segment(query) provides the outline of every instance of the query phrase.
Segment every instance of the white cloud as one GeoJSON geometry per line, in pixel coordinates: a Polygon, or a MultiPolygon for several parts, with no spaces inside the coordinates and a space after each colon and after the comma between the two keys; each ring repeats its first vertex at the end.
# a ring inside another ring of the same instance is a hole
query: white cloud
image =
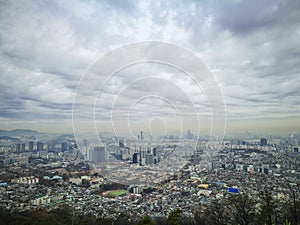
{"type": "MultiPolygon", "coordinates": [[[[105,1],[101,2],[71,1],[23,1],[19,2],[11,1],[3,2],[0,7],[0,57],[1,61],[0,72],[0,100],[1,106],[0,117],[7,128],[12,119],[21,123],[47,118],[69,119],[71,114],[73,98],[81,77],[91,64],[104,54],[119,46],[136,41],[153,40],[170,42],[189,49],[202,58],[213,71],[224,95],[229,119],[276,118],[286,118],[297,117],[299,110],[298,102],[300,83],[300,51],[298,46],[300,39],[299,25],[300,5],[297,1],[265,1],[230,1],[226,2],[212,1],[205,2],[189,1],[166,2],[162,1],[139,1],[134,4],[129,1],[105,1]]],[[[124,106],[137,96],[144,96],[154,84],[158,93],[182,107],[188,113],[189,103],[182,93],[191,98],[200,111],[206,103],[202,92],[185,76],[177,76],[174,71],[166,69],[165,73],[158,74],[165,79],[173,79],[174,83],[164,88],[163,82],[149,82],[132,85],[121,98],[124,106]]],[[[103,105],[105,110],[109,109],[115,94],[131,81],[147,72],[158,72],[147,65],[142,68],[134,67],[141,75],[126,70],[107,85],[105,91],[107,95],[103,105]]],[[[96,81],[90,84],[96,87],[100,86],[96,81]]],[[[167,112],[162,109],[161,114],[167,112]]]]}

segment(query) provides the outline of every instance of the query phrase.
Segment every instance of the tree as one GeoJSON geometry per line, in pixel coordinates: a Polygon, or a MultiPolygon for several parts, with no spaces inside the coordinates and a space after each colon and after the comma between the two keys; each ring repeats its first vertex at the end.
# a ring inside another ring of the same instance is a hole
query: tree
{"type": "Polygon", "coordinates": [[[196,225],[194,218],[189,216],[181,216],[179,220],[179,224],[182,225],[196,225]]]}
{"type": "Polygon", "coordinates": [[[167,224],[170,225],[180,225],[180,219],[182,212],[180,209],[177,209],[169,213],[167,220],[167,224]]]}
{"type": "Polygon", "coordinates": [[[226,204],[223,202],[212,202],[210,206],[207,208],[206,213],[206,222],[207,224],[222,225],[227,225],[229,220],[228,212],[226,210],[226,204]]]}
{"type": "Polygon", "coordinates": [[[58,222],[54,215],[50,212],[49,212],[44,209],[40,209],[42,210],[37,210],[32,212],[31,214],[32,222],[33,225],[43,224],[47,225],[56,224],[61,224],[56,222],[58,222]]]}
{"type": "Polygon", "coordinates": [[[253,222],[255,217],[254,211],[255,213],[255,203],[254,201],[249,195],[245,194],[233,194],[227,199],[228,211],[229,215],[231,215],[231,218],[232,224],[247,225],[251,224],[252,220],[253,222]]]}
{"type": "Polygon", "coordinates": [[[144,216],[136,222],[135,225],[154,225],[154,223],[149,216],[144,216]]]}
{"type": "Polygon", "coordinates": [[[132,224],[130,221],[130,220],[129,216],[122,212],[123,213],[120,213],[118,217],[114,223],[114,225],[128,225],[132,224]]]}
{"type": "Polygon", "coordinates": [[[193,214],[194,214],[194,219],[196,224],[199,225],[205,225],[205,223],[207,216],[206,218],[206,213],[203,209],[199,207],[199,208],[196,209],[193,214]]]}
{"type": "Polygon", "coordinates": [[[276,211],[277,207],[276,201],[272,198],[272,194],[270,190],[265,189],[264,191],[260,193],[261,205],[258,211],[260,215],[258,217],[260,221],[262,224],[271,225],[276,222],[277,218],[277,215],[276,211]]]}
{"type": "Polygon", "coordinates": [[[167,223],[167,218],[163,217],[158,217],[160,218],[156,218],[155,221],[155,225],[166,225],[167,223]]]}
{"type": "Polygon", "coordinates": [[[299,214],[300,216],[300,206],[299,193],[299,189],[293,188],[290,187],[290,189],[288,195],[288,206],[287,204],[288,213],[287,211],[288,215],[287,216],[291,223],[292,224],[298,225],[300,221],[299,214]]]}

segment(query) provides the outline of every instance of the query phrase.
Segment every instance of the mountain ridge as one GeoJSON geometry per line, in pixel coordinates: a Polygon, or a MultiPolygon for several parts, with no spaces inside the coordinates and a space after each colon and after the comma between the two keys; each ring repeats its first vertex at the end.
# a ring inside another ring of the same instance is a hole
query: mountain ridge
{"type": "Polygon", "coordinates": [[[0,136],[29,136],[42,134],[44,134],[35,130],[27,129],[20,129],[8,130],[0,129],[0,136]]]}

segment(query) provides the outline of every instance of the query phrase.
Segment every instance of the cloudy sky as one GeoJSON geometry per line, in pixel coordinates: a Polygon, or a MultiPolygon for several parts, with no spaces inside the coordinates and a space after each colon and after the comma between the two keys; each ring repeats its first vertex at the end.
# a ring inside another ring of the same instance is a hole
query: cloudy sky
{"type": "MultiPolygon", "coordinates": [[[[217,1],[118,1],[1,1],[0,8],[0,129],[29,128],[44,131],[72,132],[72,117],[73,101],[80,82],[102,56],[119,47],[136,42],[149,41],[160,41],[174,44],[192,52],[202,60],[212,72],[217,87],[221,89],[226,108],[227,132],[252,131],[268,133],[300,133],[300,1],[266,0],[245,1],[239,0],[217,1]]],[[[202,89],[198,87],[179,70],[165,65],[146,63],[142,65],[129,66],[119,71],[104,85],[98,81],[98,87],[104,87],[94,103],[95,121],[119,126],[118,120],[126,113],[127,121],[131,121],[132,129],[140,129],[137,118],[147,119],[147,126],[162,131],[167,125],[169,130],[178,128],[172,126],[188,114],[184,129],[195,129],[192,115],[196,112],[201,114],[200,123],[206,124],[210,110],[204,106],[209,104],[202,89]]],[[[99,124],[100,131],[110,130],[109,125],[99,124]]],[[[90,80],[91,86],[94,80],[90,80]]]]}

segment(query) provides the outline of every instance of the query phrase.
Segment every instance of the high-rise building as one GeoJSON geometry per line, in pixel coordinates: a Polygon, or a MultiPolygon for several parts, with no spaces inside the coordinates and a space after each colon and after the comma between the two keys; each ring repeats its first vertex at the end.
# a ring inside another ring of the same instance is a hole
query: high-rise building
{"type": "Polygon", "coordinates": [[[153,159],[153,164],[157,164],[158,163],[157,156],[157,151],[158,151],[157,147],[156,147],[152,149],[153,159]]]}
{"type": "Polygon", "coordinates": [[[192,134],[191,130],[188,130],[186,133],[186,138],[188,139],[192,139],[193,137],[193,132],[192,134]]]}
{"type": "Polygon", "coordinates": [[[140,145],[139,150],[139,164],[141,167],[142,163],[142,150],[140,145]]]}
{"type": "Polygon", "coordinates": [[[151,154],[151,146],[148,146],[147,149],[147,154],[151,154]]]}
{"type": "Polygon", "coordinates": [[[34,142],[33,141],[29,141],[29,151],[33,151],[34,149],[34,142]]]}
{"type": "Polygon", "coordinates": [[[261,146],[266,146],[267,144],[267,139],[265,138],[261,138],[260,143],[261,146]]]}
{"type": "Polygon", "coordinates": [[[138,162],[138,153],[134,153],[133,156],[132,162],[133,164],[137,164],[138,162]]]}
{"type": "Polygon", "coordinates": [[[44,149],[44,143],[40,142],[37,142],[37,151],[43,151],[44,149]]]}
{"type": "Polygon", "coordinates": [[[19,143],[17,143],[16,146],[16,152],[20,152],[21,148],[21,144],[19,143]]]}
{"type": "Polygon", "coordinates": [[[88,146],[88,141],[89,140],[85,139],[83,141],[83,146],[86,147],[88,146]]]}
{"type": "Polygon", "coordinates": [[[203,154],[205,148],[205,144],[201,143],[203,142],[198,141],[197,143],[196,152],[198,154],[203,154]]]}
{"type": "Polygon", "coordinates": [[[90,150],[91,158],[90,156],[91,160],[92,161],[98,163],[102,163],[106,161],[106,152],[105,147],[94,147],[94,148],[91,152],[90,150]]]}
{"type": "Polygon", "coordinates": [[[26,147],[25,143],[22,143],[21,146],[21,152],[24,152],[26,148],[26,147]]]}
{"type": "Polygon", "coordinates": [[[61,151],[64,152],[68,150],[68,143],[67,142],[63,142],[62,144],[61,142],[61,151]]]}
{"type": "Polygon", "coordinates": [[[153,148],[152,152],[153,150],[153,155],[154,157],[157,156],[157,148],[155,148],[157,147],[153,148]]]}
{"type": "Polygon", "coordinates": [[[52,142],[48,142],[46,146],[47,150],[50,151],[54,149],[55,149],[55,144],[52,142]]]}
{"type": "Polygon", "coordinates": [[[124,148],[124,140],[119,140],[119,146],[120,148],[124,148]]]}
{"type": "Polygon", "coordinates": [[[146,157],[145,161],[146,165],[150,165],[153,164],[153,155],[151,154],[147,154],[146,157]]]}

